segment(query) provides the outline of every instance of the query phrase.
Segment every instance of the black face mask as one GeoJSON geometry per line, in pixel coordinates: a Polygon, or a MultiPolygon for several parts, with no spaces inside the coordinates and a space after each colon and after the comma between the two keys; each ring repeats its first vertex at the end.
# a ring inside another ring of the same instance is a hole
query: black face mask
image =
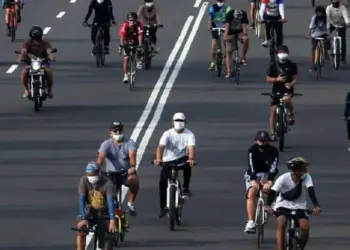
{"type": "Polygon", "coordinates": [[[147,7],[147,11],[150,12],[153,10],[154,6],[150,6],[152,7],[147,7]]]}
{"type": "Polygon", "coordinates": [[[335,8],[339,8],[340,4],[340,2],[334,2],[336,3],[332,3],[332,6],[335,8]]]}
{"type": "Polygon", "coordinates": [[[268,144],[264,144],[262,145],[258,145],[259,149],[262,150],[266,149],[268,146],[268,144]]]}

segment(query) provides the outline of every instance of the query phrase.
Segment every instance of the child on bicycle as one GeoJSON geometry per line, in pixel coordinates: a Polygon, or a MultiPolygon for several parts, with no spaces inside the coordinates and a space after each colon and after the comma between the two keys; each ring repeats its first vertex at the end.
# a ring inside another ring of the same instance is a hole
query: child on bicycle
{"type": "Polygon", "coordinates": [[[312,16],[311,21],[309,27],[309,31],[307,37],[307,39],[311,39],[311,43],[312,47],[311,52],[311,63],[310,72],[311,72],[315,70],[315,52],[316,46],[319,40],[315,39],[321,37],[325,39],[324,44],[325,52],[327,51],[328,45],[325,41],[329,38],[328,34],[327,25],[327,17],[325,8],[322,6],[317,6],[315,9],[315,15],[312,16]]]}

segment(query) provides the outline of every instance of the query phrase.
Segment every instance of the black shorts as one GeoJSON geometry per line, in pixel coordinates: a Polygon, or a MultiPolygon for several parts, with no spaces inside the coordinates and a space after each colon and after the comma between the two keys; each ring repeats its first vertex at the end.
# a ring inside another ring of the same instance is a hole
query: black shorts
{"type": "MultiPolygon", "coordinates": [[[[315,49],[317,44],[319,40],[318,40],[314,38],[312,38],[311,41],[312,49],[315,49]]],[[[326,34],[318,37],[321,37],[325,39],[324,41],[325,49],[327,49],[326,46],[327,48],[326,44],[327,46],[327,39],[328,35],[326,34]]]]}
{"type": "Polygon", "coordinates": [[[15,3],[15,1],[13,0],[5,0],[4,3],[4,8],[7,9],[11,8],[11,5],[12,7],[15,3]]]}
{"type": "MultiPolygon", "coordinates": [[[[127,172],[121,172],[123,173],[115,172],[117,173],[111,172],[107,172],[109,173],[105,173],[106,175],[111,181],[116,188],[121,188],[122,185],[127,185],[127,179],[128,177],[127,172]]],[[[119,191],[118,189],[117,191],[119,191]]]]}
{"type": "Polygon", "coordinates": [[[218,32],[216,30],[212,30],[211,35],[212,33],[212,39],[213,39],[217,40],[218,38],[218,32]]]}
{"type": "MultiPolygon", "coordinates": [[[[280,92],[279,91],[280,95],[281,96],[288,96],[293,94],[294,93],[294,89],[292,89],[287,91],[286,91],[282,93],[280,92]]],[[[271,106],[274,106],[278,104],[279,102],[279,97],[273,97],[275,98],[271,98],[271,106]]],[[[275,94],[276,94],[276,92],[272,92],[275,94]]]]}
{"type": "MultiPolygon", "coordinates": [[[[287,208],[281,207],[280,207],[276,209],[275,214],[278,219],[279,216],[283,216],[284,215],[280,212],[290,213],[292,210],[287,208]]],[[[309,216],[308,215],[305,211],[306,210],[296,210],[297,214],[297,218],[302,219],[304,219],[309,220],[309,216]]]]}

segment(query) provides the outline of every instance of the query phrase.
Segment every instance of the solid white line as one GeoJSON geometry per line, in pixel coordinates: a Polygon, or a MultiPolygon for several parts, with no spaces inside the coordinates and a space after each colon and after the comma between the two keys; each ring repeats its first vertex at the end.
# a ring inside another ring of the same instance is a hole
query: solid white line
{"type": "Polygon", "coordinates": [[[70,3],[74,3],[78,0],[70,0],[70,3]]]}
{"type": "MultiPolygon", "coordinates": [[[[167,61],[157,82],[150,96],[143,112],[137,124],[136,125],[130,138],[136,142],[143,128],[156,101],[158,95],[162,87],[171,67],[173,64],[177,55],[179,52],[187,34],[190,28],[190,26],[194,18],[193,16],[189,16],[186,21],[181,32],[179,37],[175,44],[175,45],[167,61]]],[[[136,169],[138,169],[143,155],[146,147],[139,147],[137,151],[137,160],[136,169]]],[[[93,234],[89,234],[86,238],[86,245],[85,249],[88,249],[93,238],[93,234]]],[[[122,188],[122,199],[124,200],[126,196],[128,189],[124,185],[122,188]]]]}
{"type": "Polygon", "coordinates": [[[61,18],[67,13],[65,11],[61,11],[56,17],[57,18],[61,18]]]}
{"type": "Polygon", "coordinates": [[[46,34],[51,30],[51,27],[46,27],[45,29],[44,27],[43,34],[47,35],[46,34]]]}
{"type": "Polygon", "coordinates": [[[6,74],[11,74],[17,69],[18,65],[16,64],[15,64],[11,65],[11,66],[6,72],[6,74]]]}
{"type": "Polygon", "coordinates": [[[195,8],[199,8],[199,7],[201,4],[201,0],[196,0],[193,7],[195,8]]]}

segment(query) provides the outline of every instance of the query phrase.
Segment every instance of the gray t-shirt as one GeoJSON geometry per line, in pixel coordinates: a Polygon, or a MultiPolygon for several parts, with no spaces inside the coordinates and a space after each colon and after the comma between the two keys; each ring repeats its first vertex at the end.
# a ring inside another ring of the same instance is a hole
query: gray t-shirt
{"type": "Polygon", "coordinates": [[[316,15],[314,15],[311,20],[309,28],[311,29],[311,37],[313,38],[322,36],[326,34],[327,34],[327,25],[326,21],[325,23],[321,21],[316,22],[316,15]]]}
{"type": "Polygon", "coordinates": [[[124,142],[118,144],[113,141],[113,139],[108,139],[103,142],[100,147],[98,151],[99,152],[107,154],[106,155],[106,172],[120,172],[120,171],[129,169],[130,165],[129,162],[129,151],[135,151],[136,149],[136,145],[134,141],[130,139],[124,139],[124,142]]]}

